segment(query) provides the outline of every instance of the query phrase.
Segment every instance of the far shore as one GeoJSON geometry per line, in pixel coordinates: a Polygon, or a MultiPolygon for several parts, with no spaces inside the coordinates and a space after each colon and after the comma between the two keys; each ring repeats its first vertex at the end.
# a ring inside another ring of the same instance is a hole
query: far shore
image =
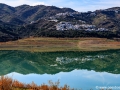
{"type": "Polygon", "coordinates": [[[120,43],[119,41],[103,38],[53,38],[43,37],[37,38],[38,37],[34,38],[30,38],[22,39],[15,41],[4,42],[0,42],[0,50],[22,50],[26,51],[39,52],[47,52],[64,51],[98,51],[105,50],[116,49],[120,49],[120,43]]]}

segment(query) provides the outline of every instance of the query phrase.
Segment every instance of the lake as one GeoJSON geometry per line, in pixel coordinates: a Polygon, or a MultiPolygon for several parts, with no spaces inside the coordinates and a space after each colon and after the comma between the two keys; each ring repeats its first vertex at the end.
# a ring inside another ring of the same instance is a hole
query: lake
{"type": "Polygon", "coordinates": [[[0,75],[6,75],[12,77],[12,78],[21,81],[19,82],[30,83],[33,81],[38,85],[44,84],[42,83],[48,84],[49,79],[50,80],[54,82],[60,81],[60,86],[62,86],[66,84],[73,88],[85,90],[91,90],[89,89],[99,90],[100,88],[109,89],[107,88],[112,88],[113,90],[120,89],[120,50],[107,50],[107,51],[87,52],[42,52],[37,52],[17,51],[0,51],[0,75]]]}

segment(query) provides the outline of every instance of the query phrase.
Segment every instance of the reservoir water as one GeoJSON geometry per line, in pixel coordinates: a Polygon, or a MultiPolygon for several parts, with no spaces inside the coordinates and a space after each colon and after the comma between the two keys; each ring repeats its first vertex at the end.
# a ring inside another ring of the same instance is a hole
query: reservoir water
{"type": "Polygon", "coordinates": [[[114,90],[120,89],[120,50],[110,50],[106,51],[88,52],[42,52],[44,53],[38,52],[16,51],[0,51],[0,75],[6,75],[12,77],[12,78],[24,83],[30,83],[33,81],[38,85],[40,85],[44,83],[47,84],[49,80],[55,82],[59,80],[60,82],[60,86],[64,86],[66,84],[70,86],[72,88],[80,89],[84,90],[88,90],[92,89],[94,90],[98,90],[102,88],[111,88],[114,90]]]}

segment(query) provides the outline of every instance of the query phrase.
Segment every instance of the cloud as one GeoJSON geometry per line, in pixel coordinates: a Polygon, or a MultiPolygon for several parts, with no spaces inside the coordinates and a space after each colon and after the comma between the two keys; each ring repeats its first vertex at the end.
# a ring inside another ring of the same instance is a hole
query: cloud
{"type": "Polygon", "coordinates": [[[1,0],[0,3],[4,3],[12,6],[17,6],[25,4],[32,5],[32,6],[39,5],[49,5],[44,2],[38,2],[38,0],[8,0],[10,1],[6,0],[1,0]]]}
{"type": "Polygon", "coordinates": [[[59,7],[68,7],[73,9],[77,11],[92,11],[100,9],[106,9],[112,7],[120,6],[120,0],[0,0],[0,3],[4,3],[12,6],[18,6],[24,4],[33,5],[31,6],[40,5],[51,5],[59,7]]]}
{"type": "Polygon", "coordinates": [[[46,4],[43,2],[35,2],[37,3],[33,3],[32,6],[40,5],[44,5],[48,6],[48,4],[46,4]]]}
{"type": "Polygon", "coordinates": [[[80,1],[76,0],[75,1],[69,2],[65,5],[68,7],[71,7],[76,10],[81,12],[86,11],[93,11],[101,9],[105,9],[113,7],[120,6],[120,0],[78,0],[80,1]]]}

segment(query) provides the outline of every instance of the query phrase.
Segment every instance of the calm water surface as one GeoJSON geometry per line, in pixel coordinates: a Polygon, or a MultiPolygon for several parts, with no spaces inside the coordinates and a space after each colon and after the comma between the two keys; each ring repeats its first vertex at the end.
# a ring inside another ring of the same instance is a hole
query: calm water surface
{"type": "Polygon", "coordinates": [[[30,83],[33,81],[37,84],[39,85],[44,83],[47,84],[49,80],[52,80],[53,82],[60,81],[60,86],[62,86],[66,84],[70,86],[72,88],[74,88],[86,90],[90,90],[91,88],[95,90],[99,89],[99,87],[113,87],[114,90],[116,86],[117,87],[120,87],[120,50],[107,50],[109,51],[89,52],[61,52],[41,53],[37,52],[35,53],[31,52],[17,51],[0,51],[0,75],[5,75],[13,77],[13,78],[25,83],[30,83]]]}

